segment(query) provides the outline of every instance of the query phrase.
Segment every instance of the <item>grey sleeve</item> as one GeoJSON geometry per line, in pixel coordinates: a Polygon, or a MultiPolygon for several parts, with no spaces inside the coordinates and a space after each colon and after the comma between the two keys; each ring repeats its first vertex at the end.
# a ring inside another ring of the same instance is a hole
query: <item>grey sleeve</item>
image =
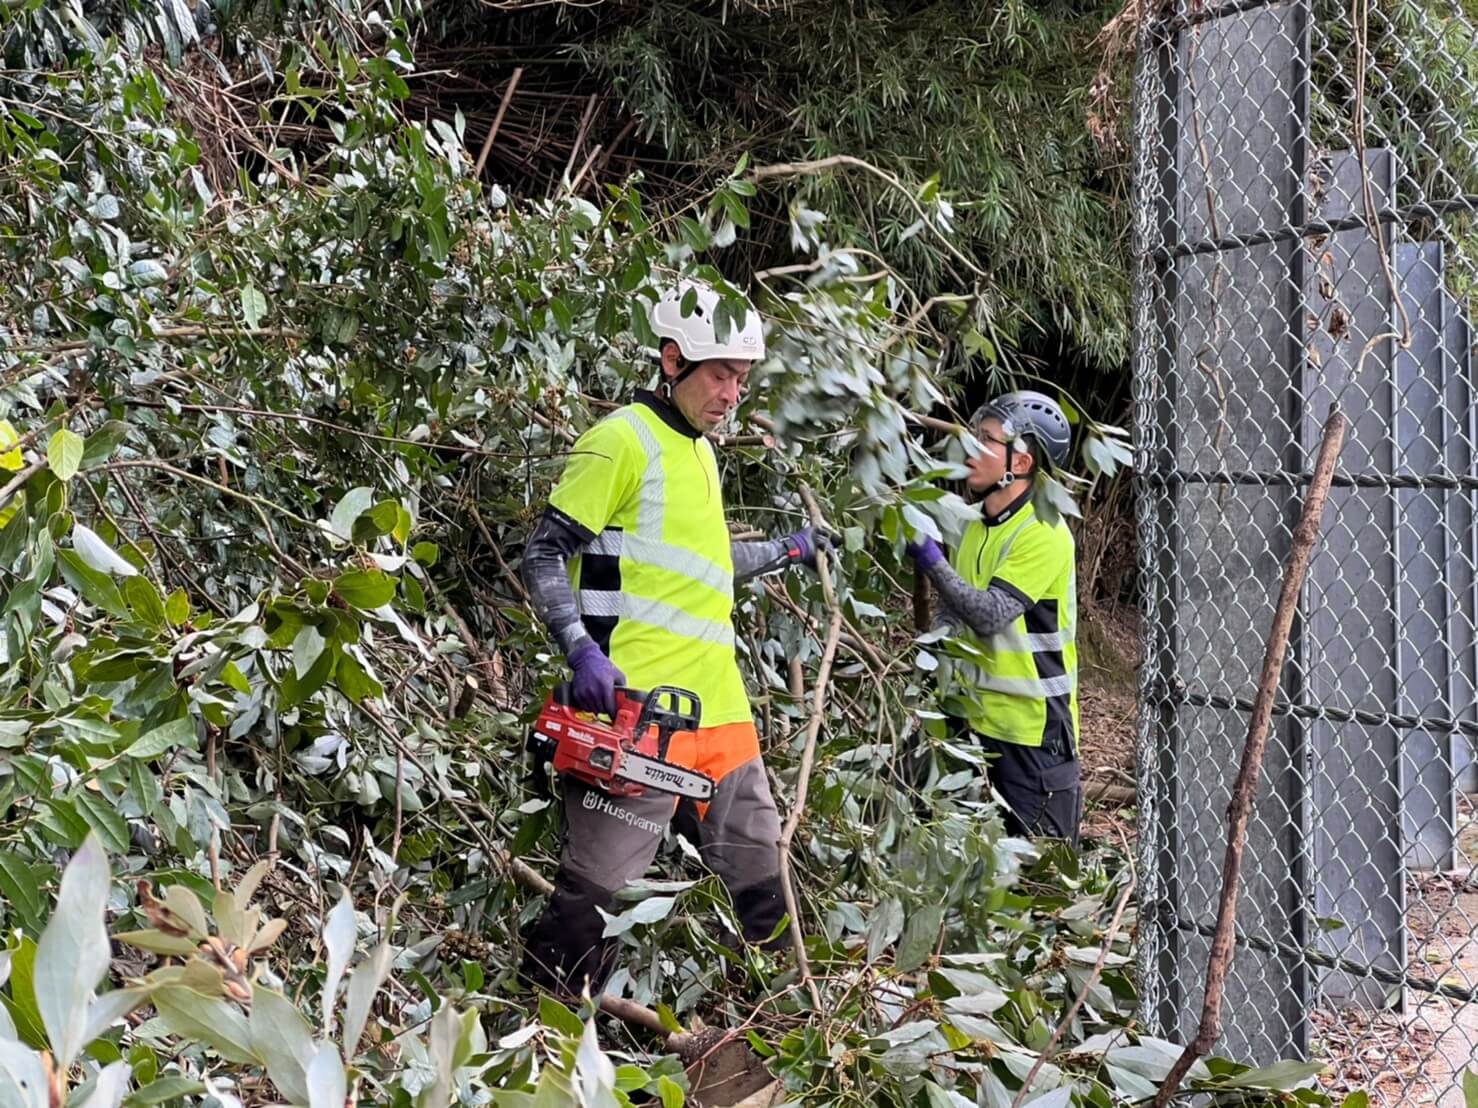
{"type": "Polygon", "coordinates": [[[937,602],[933,616],[931,630],[946,628],[952,633],[956,632],[965,624],[960,614],[943,594],[936,592],[935,598],[937,602]]]}
{"type": "Polygon", "coordinates": [[[944,559],[930,567],[927,572],[949,614],[980,636],[987,636],[1002,630],[1026,611],[1031,601],[1018,591],[995,581],[986,589],[979,589],[967,583],[944,559]]]}
{"type": "Polygon", "coordinates": [[[785,567],[791,560],[790,548],[784,540],[731,542],[731,553],[734,569],[735,584],[741,584],[753,578],[785,567]]]}
{"type": "Polygon", "coordinates": [[[522,561],[521,574],[536,613],[567,656],[576,646],[589,637],[582,623],[574,591],[569,580],[567,560],[595,537],[586,529],[554,508],[546,508],[527,543],[522,561]]]}

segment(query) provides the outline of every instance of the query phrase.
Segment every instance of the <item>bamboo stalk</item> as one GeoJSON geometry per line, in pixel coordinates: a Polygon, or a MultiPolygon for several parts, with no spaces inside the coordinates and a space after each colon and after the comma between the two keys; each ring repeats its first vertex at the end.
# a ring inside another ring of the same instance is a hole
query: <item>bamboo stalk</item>
{"type": "Polygon", "coordinates": [[[523,67],[516,67],[510,78],[493,121],[475,164],[473,175],[474,179],[480,178],[497,135],[514,93],[524,71],[523,67]]]}

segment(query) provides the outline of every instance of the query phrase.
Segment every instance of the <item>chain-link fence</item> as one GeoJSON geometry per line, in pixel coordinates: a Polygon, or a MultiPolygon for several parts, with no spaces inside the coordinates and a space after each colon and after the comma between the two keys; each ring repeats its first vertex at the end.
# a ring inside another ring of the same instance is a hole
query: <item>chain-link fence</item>
{"type": "Polygon", "coordinates": [[[1158,11],[1144,4],[1136,85],[1137,397],[1140,568],[1145,632],[1140,743],[1145,1019],[1167,1036],[1194,1033],[1220,887],[1226,813],[1283,565],[1330,404],[1346,412],[1351,427],[1293,633],[1243,871],[1238,952],[1228,987],[1223,1052],[1258,1062],[1297,1055],[1328,1061],[1331,1086],[1370,1089],[1374,1104],[1461,1103],[1460,1073],[1478,1064],[1478,882],[1474,882],[1478,657],[1478,459],[1472,323],[1478,316],[1478,41],[1471,18],[1445,0],[1355,0],[1352,7],[1312,0],[1171,1],[1158,11]]]}

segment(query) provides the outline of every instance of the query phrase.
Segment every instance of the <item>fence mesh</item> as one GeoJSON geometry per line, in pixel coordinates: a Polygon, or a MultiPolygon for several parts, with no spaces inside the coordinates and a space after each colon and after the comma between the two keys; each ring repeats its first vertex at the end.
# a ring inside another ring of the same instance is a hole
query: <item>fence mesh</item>
{"type": "Polygon", "coordinates": [[[1473,320],[1478,319],[1478,42],[1470,15],[1442,0],[1170,2],[1156,10],[1144,4],[1136,85],[1136,356],[1140,576],[1145,638],[1139,742],[1144,1018],[1164,1035],[1183,1039],[1195,1031],[1220,887],[1226,814],[1276,594],[1326,414],[1337,404],[1351,425],[1294,628],[1244,863],[1239,945],[1225,1009],[1224,1052],[1264,1062],[1296,1055],[1329,1061],[1326,1084],[1371,1090],[1373,1104],[1461,1103],[1460,1073],[1478,1065],[1478,906],[1475,742],[1478,738],[1478,431],[1474,411],[1473,320]]]}

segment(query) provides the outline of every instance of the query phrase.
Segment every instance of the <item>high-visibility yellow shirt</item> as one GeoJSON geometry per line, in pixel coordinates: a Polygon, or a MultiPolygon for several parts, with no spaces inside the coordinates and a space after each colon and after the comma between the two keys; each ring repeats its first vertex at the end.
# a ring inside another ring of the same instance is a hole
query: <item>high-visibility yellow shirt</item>
{"type": "Polygon", "coordinates": [[[583,624],[635,689],[673,684],[700,697],[703,729],[753,720],[735,651],[732,555],[715,456],[707,439],[669,424],[681,417],[640,401],[612,412],[581,436],[549,503],[596,536],[569,565],[583,624]]]}
{"type": "Polygon", "coordinates": [[[951,564],[964,580],[975,588],[1004,587],[1027,606],[1023,614],[999,632],[982,638],[965,627],[959,635],[968,648],[969,660],[951,658],[942,676],[946,710],[967,720],[972,730],[987,737],[1033,747],[1047,744],[1076,753],[1079,728],[1077,685],[1075,544],[1065,521],[1049,524],[1038,517],[1029,497],[997,520],[973,522],[968,528],[951,564]]]}

